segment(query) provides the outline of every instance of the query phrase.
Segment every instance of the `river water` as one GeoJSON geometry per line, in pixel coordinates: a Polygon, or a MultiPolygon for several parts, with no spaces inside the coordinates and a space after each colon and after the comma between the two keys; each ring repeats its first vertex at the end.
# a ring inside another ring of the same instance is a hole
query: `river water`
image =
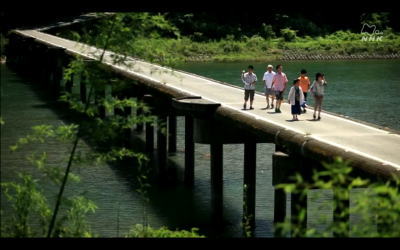
{"type": "MultiPolygon", "coordinates": [[[[326,92],[326,97],[323,104],[323,109],[329,111],[366,121],[375,124],[400,130],[400,117],[397,111],[400,104],[400,60],[390,60],[322,61],[296,61],[290,62],[246,63],[187,63],[179,68],[184,70],[239,86],[243,85],[240,79],[240,75],[242,70],[247,68],[249,64],[253,64],[258,80],[256,90],[263,92],[263,87],[262,78],[268,64],[275,66],[279,63],[283,64],[283,70],[288,78],[290,87],[293,80],[298,77],[301,69],[306,69],[312,83],[317,72],[324,72],[328,85],[326,92]]],[[[284,96],[287,99],[288,87],[284,96]]],[[[313,98],[309,98],[310,103],[313,104],[313,98]]]]}
{"type": "MultiPolygon", "coordinates": [[[[125,235],[134,224],[143,223],[144,219],[153,227],[166,226],[172,229],[188,229],[198,227],[201,233],[211,236],[241,237],[243,166],[243,145],[224,145],[224,215],[227,225],[223,233],[215,234],[210,226],[210,164],[209,145],[195,144],[195,184],[193,189],[187,189],[179,183],[165,187],[154,186],[150,193],[150,203],[144,204],[135,190],[135,179],[129,166],[118,167],[109,165],[91,166],[75,166],[74,172],[80,174],[82,181],[78,184],[70,183],[67,188],[67,194],[83,193],[98,206],[96,213],[87,217],[95,235],[103,237],[115,237],[125,235]]],[[[289,79],[293,79],[301,68],[306,68],[311,76],[318,71],[324,72],[329,83],[324,109],[395,129],[400,129],[398,111],[400,103],[400,60],[379,61],[379,60],[363,61],[301,62],[284,63],[284,69],[289,79]]],[[[1,64],[1,116],[6,123],[1,128],[1,181],[15,180],[17,171],[26,171],[34,175],[38,180],[42,178],[35,169],[24,157],[35,151],[46,151],[49,156],[49,164],[61,164],[72,145],[51,141],[46,144],[32,145],[11,154],[8,147],[13,144],[21,137],[29,133],[30,127],[41,124],[61,124],[67,122],[67,117],[54,107],[47,96],[41,94],[42,90],[27,79],[17,74],[5,66],[1,64]]],[[[257,160],[256,237],[272,237],[273,207],[273,193],[271,172],[272,156],[274,145],[266,144],[257,144],[257,160]]],[[[179,67],[185,70],[241,86],[240,71],[249,63],[191,63],[179,67]]],[[[308,224],[322,230],[327,225],[317,220],[323,215],[330,221],[332,214],[331,191],[312,190],[309,196],[308,224]]],[[[177,154],[169,157],[179,165],[178,170],[182,170],[184,159],[184,120],[178,116],[177,154]]],[[[51,200],[57,190],[55,186],[47,185],[45,190],[51,200]]],[[[254,64],[257,76],[261,79],[265,64],[254,64]]],[[[5,200],[2,194],[2,207],[5,211],[2,217],[10,216],[5,200]]],[[[80,143],[79,150],[90,150],[85,144],[80,143]]],[[[257,86],[258,90],[262,90],[262,86],[257,86]]],[[[290,200],[286,206],[289,210],[290,200]]]]}

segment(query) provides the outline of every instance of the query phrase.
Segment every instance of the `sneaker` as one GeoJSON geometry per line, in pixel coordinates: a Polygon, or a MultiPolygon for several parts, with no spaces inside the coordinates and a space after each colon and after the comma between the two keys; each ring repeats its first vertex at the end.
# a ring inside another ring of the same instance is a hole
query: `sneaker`
{"type": "Polygon", "coordinates": [[[254,109],[251,105],[250,110],[254,109]]]}
{"type": "Polygon", "coordinates": [[[281,113],[281,110],[279,109],[277,109],[278,113],[281,113]]]}

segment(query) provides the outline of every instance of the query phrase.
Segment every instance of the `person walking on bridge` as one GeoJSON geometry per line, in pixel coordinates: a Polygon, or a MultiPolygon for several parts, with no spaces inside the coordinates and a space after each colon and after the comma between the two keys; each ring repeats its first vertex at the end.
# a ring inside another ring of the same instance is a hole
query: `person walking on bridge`
{"type": "Polygon", "coordinates": [[[314,113],[313,115],[314,121],[316,118],[316,112],[318,109],[318,120],[322,119],[321,118],[320,115],[322,108],[322,103],[324,95],[324,89],[326,85],[327,87],[327,83],[325,79],[324,74],[320,73],[316,73],[316,78],[312,85],[310,89],[312,94],[313,94],[315,101],[314,113]]]}
{"type": "Polygon", "coordinates": [[[298,121],[298,117],[297,116],[301,114],[301,103],[305,102],[304,101],[304,96],[303,91],[300,85],[300,81],[299,79],[295,79],[293,82],[293,87],[291,87],[289,92],[288,99],[289,104],[291,104],[291,112],[293,116],[293,121],[298,121]]]}
{"type": "Polygon", "coordinates": [[[284,93],[286,89],[286,85],[288,81],[288,80],[285,73],[282,72],[282,64],[281,66],[280,64],[276,66],[277,73],[274,75],[272,83],[272,88],[274,89],[276,97],[276,103],[275,112],[280,113],[281,113],[280,107],[283,99],[283,93],[284,93]]]}
{"type": "Polygon", "coordinates": [[[300,81],[300,86],[303,92],[304,97],[304,101],[301,105],[303,109],[303,113],[306,113],[307,101],[307,96],[310,86],[310,81],[307,75],[307,71],[304,69],[302,69],[298,78],[300,81]]]}
{"type": "Polygon", "coordinates": [[[244,102],[243,109],[246,110],[247,102],[250,97],[250,109],[254,109],[253,107],[253,103],[255,91],[255,85],[257,81],[257,77],[255,73],[254,75],[254,67],[251,65],[249,65],[248,68],[248,72],[245,73],[243,70],[241,77],[241,78],[244,84],[245,95],[244,96],[244,102]]]}
{"type": "Polygon", "coordinates": [[[273,90],[272,89],[272,82],[273,78],[276,73],[272,70],[273,68],[273,66],[272,65],[268,65],[267,70],[264,74],[263,79],[264,83],[265,81],[265,87],[264,85],[267,105],[266,109],[269,109],[271,106],[271,109],[274,108],[274,104],[275,94],[273,90]],[[269,99],[271,96],[271,105],[270,107],[269,99]]]}

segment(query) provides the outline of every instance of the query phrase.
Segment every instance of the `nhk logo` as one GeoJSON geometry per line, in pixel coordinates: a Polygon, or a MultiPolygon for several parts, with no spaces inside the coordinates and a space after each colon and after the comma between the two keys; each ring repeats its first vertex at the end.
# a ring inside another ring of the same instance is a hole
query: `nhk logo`
{"type": "Polygon", "coordinates": [[[370,25],[366,23],[364,23],[361,30],[361,34],[363,34],[361,41],[366,41],[366,42],[370,41],[371,42],[375,42],[382,41],[383,37],[383,32],[380,31],[376,29],[376,25],[370,25]]]}

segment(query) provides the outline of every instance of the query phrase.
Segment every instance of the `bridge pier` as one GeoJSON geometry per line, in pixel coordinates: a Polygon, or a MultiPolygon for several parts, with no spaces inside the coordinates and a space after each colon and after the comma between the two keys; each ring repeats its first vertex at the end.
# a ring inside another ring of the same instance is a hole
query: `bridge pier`
{"type": "Polygon", "coordinates": [[[307,227],[307,194],[305,190],[300,189],[295,193],[291,193],[291,223],[292,227],[295,227],[299,230],[291,230],[291,237],[304,237],[307,227]],[[302,213],[303,215],[304,216],[300,217],[302,213]]]}
{"type": "MultiPolygon", "coordinates": [[[[145,143],[146,143],[145,147],[145,151],[151,154],[154,150],[154,126],[153,122],[150,122],[148,120],[145,124],[145,143]]],[[[150,95],[144,95],[143,101],[144,99],[144,101],[147,105],[152,106],[154,101],[153,97],[150,95]]]]}
{"type": "Polygon", "coordinates": [[[177,147],[176,148],[177,142],[177,116],[174,114],[170,114],[168,117],[168,152],[171,153],[176,153],[177,147]]]}
{"type": "MultiPolygon", "coordinates": [[[[286,177],[289,175],[294,163],[288,155],[282,152],[277,151],[273,155],[273,168],[272,172],[273,176],[272,181],[274,186],[285,182],[286,177]]],[[[286,215],[286,202],[287,198],[284,190],[275,188],[274,191],[274,227],[275,225],[274,234],[275,237],[282,237],[282,231],[277,228],[276,225],[285,221],[286,215]]]]}
{"type": "Polygon", "coordinates": [[[251,235],[253,235],[255,226],[255,220],[256,188],[256,147],[257,145],[255,140],[247,140],[244,144],[244,178],[243,176],[244,184],[244,189],[243,212],[243,220],[244,226],[250,230],[251,235]]]}
{"type": "MultiPolygon", "coordinates": [[[[127,98],[128,98],[129,93],[126,93],[126,89],[122,89],[118,82],[111,85],[111,95],[116,99],[121,100],[127,98]]],[[[132,112],[130,107],[124,107],[122,110],[119,108],[114,107],[113,112],[114,116],[118,116],[123,117],[126,119],[130,116],[132,112]]],[[[121,138],[125,145],[129,145],[131,137],[131,128],[124,128],[122,132],[122,134],[121,138]]]]}
{"type": "MultiPolygon", "coordinates": [[[[138,102],[142,102],[143,100],[143,96],[144,96],[143,92],[140,88],[136,88],[137,93],[135,93],[135,95],[137,99],[138,102]]],[[[143,132],[144,124],[141,122],[136,125],[136,132],[141,133],[139,132],[143,132]]],[[[143,112],[142,107],[141,109],[140,107],[136,109],[136,116],[142,116],[143,112]]]]}
{"type": "MultiPolygon", "coordinates": [[[[307,168],[311,168],[311,162],[305,158],[295,157],[279,151],[273,154],[273,185],[275,186],[279,184],[293,182],[290,178],[296,172],[302,175],[303,179],[308,180],[310,179],[311,175],[307,168]]],[[[291,233],[291,237],[303,237],[307,228],[307,192],[299,186],[295,193],[291,193],[291,205],[290,209],[291,217],[291,224],[292,228],[291,233]],[[303,216],[300,218],[300,213],[303,216]]],[[[274,222],[275,226],[274,233],[275,237],[283,237],[281,229],[276,225],[285,221],[286,215],[286,194],[283,189],[274,189],[274,222]]]]}
{"type": "MultiPolygon", "coordinates": [[[[80,77],[79,86],[80,98],[81,102],[85,104],[86,103],[91,100],[86,100],[88,99],[87,92],[87,81],[88,79],[82,75],[80,77]]],[[[68,88],[71,88],[72,90],[72,86],[68,88]]]]}
{"type": "Polygon", "coordinates": [[[65,85],[64,88],[65,92],[69,92],[67,93],[72,94],[72,89],[74,85],[75,84],[73,83],[78,84],[76,83],[80,81],[80,75],[76,74],[72,74],[71,78],[69,80],[65,81],[65,85]]]}
{"type": "Polygon", "coordinates": [[[106,116],[105,107],[101,103],[105,97],[105,86],[101,84],[102,85],[97,86],[94,88],[95,104],[97,105],[98,109],[98,114],[101,119],[104,119],[106,116]]]}
{"type": "Polygon", "coordinates": [[[223,223],[223,144],[220,142],[213,142],[210,144],[211,162],[211,195],[212,217],[212,221],[216,227],[221,227],[223,223]]]}
{"type": "Polygon", "coordinates": [[[63,69],[65,50],[64,48],[55,47],[48,50],[49,51],[48,55],[50,63],[49,68],[49,85],[51,93],[51,95],[56,101],[59,98],[61,89],[61,83],[63,76],[63,69]]]}
{"type": "Polygon", "coordinates": [[[165,132],[165,128],[167,120],[167,116],[164,114],[160,114],[158,118],[157,125],[157,163],[159,170],[159,174],[162,179],[162,182],[164,182],[166,177],[167,171],[167,136],[165,132]]]}
{"type": "Polygon", "coordinates": [[[194,120],[192,116],[190,115],[186,115],[185,118],[185,162],[184,177],[184,181],[185,185],[189,186],[193,186],[194,182],[194,128],[194,120]]]}
{"type": "Polygon", "coordinates": [[[340,189],[334,189],[333,192],[334,207],[333,216],[333,221],[335,224],[339,224],[340,226],[344,225],[344,230],[340,230],[340,232],[334,232],[333,235],[335,237],[349,237],[349,235],[350,227],[349,229],[350,215],[349,211],[350,205],[350,199],[349,197],[350,193],[348,189],[344,186],[342,187],[337,187],[340,189]]]}

